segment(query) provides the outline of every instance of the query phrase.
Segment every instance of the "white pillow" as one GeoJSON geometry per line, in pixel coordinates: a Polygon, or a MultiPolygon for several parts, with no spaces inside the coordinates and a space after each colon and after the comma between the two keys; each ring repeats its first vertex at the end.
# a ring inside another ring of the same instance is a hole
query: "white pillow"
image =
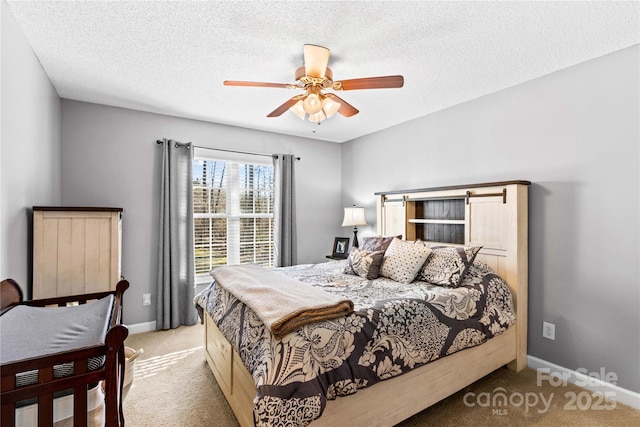
{"type": "Polygon", "coordinates": [[[409,283],[413,281],[430,254],[432,250],[428,248],[406,241],[394,238],[385,253],[380,271],[380,275],[402,283],[409,283]]]}

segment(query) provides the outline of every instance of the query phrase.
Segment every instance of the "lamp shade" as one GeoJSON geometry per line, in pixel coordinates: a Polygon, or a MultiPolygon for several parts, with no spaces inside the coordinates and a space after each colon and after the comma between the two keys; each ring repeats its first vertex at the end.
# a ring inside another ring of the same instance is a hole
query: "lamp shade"
{"type": "Polygon", "coordinates": [[[326,117],[324,113],[321,111],[318,112],[314,114],[309,114],[309,116],[308,120],[312,122],[319,122],[323,121],[326,117]]]}
{"type": "Polygon", "coordinates": [[[306,115],[306,111],[304,109],[302,100],[298,100],[297,103],[292,106],[289,110],[298,117],[302,120],[304,120],[306,115]]]}
{"type": "Polygon", "coordinates": [[[367,225],[365,217],[365,211],[363,207],[357,207],[344,207],[344,217],[343,221],[342,226],[352,226],[367,225]]]}
{"type": "Polygon", "coordinates": [[[315,114],[322,111],[322,104],[320,99],[318,95],[314,93],[309,93],[305,98],[303,102],[303,107],[305,111],[309,114],[315,114]]]}
{"type": "Polygon", "coordinates": [[[341,104],[335,101],[328,97],[325,97],[322,101],[322,106],[323,110],[326,115],[327,119],[333,116],[339,109],[341,105],[341,104]]]}

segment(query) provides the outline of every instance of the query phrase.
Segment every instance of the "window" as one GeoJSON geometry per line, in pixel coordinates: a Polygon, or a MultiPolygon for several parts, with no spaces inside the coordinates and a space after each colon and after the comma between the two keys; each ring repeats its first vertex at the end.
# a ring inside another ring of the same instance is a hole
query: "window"
{"type": "Polygon", "coordinates": [[[208,272],[212,267],[229,264],[255,263],[266,266],[274,266],[274,247],[273,200],[274,194],[272,165],[238,160],[203,158],[200,150],[195,152],[193,170],[194,232],[194,245],[196,282],[209,280],[208,272]]]}

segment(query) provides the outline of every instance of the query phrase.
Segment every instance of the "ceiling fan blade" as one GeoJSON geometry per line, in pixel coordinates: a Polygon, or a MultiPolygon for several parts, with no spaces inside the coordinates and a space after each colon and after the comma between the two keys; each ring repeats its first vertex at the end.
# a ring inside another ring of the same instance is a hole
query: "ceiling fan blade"
{"type": "Polygon", "coordinates": [[[334,90],[352,90],[369,89],[392,88],[398,88],[403,87],[404,79],[402,75],[395,75],[391,76],[386,76],[363,78],[353,79],[334,82],[333,87],[334,90]]]}
{"type": "Polygon", "coordinates": [[[279,83],[252,82],[248,81],[232,81],[226,80],[223,85],[230,86],[236,86],[259,87],[263,87],[284,88],[288,88],[292,86],[291,84],[279,83]]]}
{"type": "Polygon", "coordinates": [[[324,78],[328,64],[330,50],[324,47],[310,44],[304,44],[304,58],[305,74],[308,76],[320,78],[324,78]]]}
{"type": "Polygon", "coordinates": [[[359,113],[359,110],[354,107],[336,95],[334,94],[326,94],[326,96],[331,98],[340,104],[340,108],[339,106],[338,112],[345,117],[350,117],[355,115],[359,113]]]}
{"type": "Polygon", "coordinates": [[[299,100],[303,98],[303,96],[299,96],[299,95],[291,98],[267,115],[267,117],[277,117],[281,115],[285,112],[291,107],[296,104],[299,100]]]}

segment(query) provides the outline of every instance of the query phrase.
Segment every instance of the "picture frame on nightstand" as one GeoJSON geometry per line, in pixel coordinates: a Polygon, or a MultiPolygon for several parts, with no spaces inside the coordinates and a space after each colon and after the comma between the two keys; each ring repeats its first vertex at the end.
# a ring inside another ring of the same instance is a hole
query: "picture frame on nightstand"
{"type": "Polygon", "coordinates": [[[348,255],[349,242],[350,238],[346,237],[335,237],[334,242],[332,254],[332,258],[342,259],[346,259],[348,255]]]}

